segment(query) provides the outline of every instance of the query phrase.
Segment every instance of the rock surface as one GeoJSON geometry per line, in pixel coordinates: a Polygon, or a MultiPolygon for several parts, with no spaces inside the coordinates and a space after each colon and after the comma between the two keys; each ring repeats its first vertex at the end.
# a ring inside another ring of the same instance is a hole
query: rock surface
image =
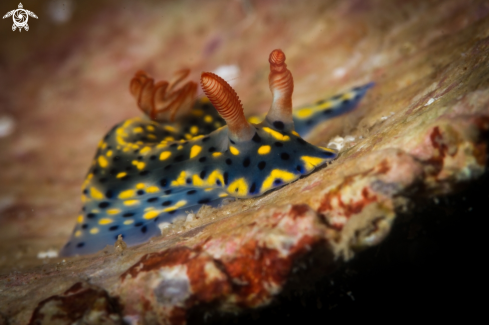
{"type": "MultiPolygon", "coordinates": [[[[411,212],[410,198],[449,194],[459,185],[478,179],[485,170],[489,119],[488,65],[489,43],[489,7],[484,1],[399,2],[375,1],[290,2],[285,5],[280,2],[193,2],[92,2],[72,3],[73,14],[63,23],[43,3],[29,9],[40,17],[31,23],[29,32],[13,33],[6,22],[0,31],[3,47],[0,56],[0,185],[0,315],[11,324],[51,324],[54,318],[64,325],[78,319],[90,322],[146,324],[159,323],[184,324],[190,311],[199,309],[229,313],[254,309],[269,304],[291,283],[307,282],[307,277],[296,279],[297,271],[305,265],[311,278],[329,274],[359,251],[383,242],[398,214],[411,212]],[[134,72],[142,68],[157,76],[166,77],[177,67],[191,67],[195,77],[203,70],[214,70],[223,65],[238,66],[240,73],[234,86],[248,114],[265,111],[270,102],[267,84],[267,55],[273,48],[283,48],[295,81],[294,104],[300,105],[373,80],[377,84],[354,112],[325,123],[307,140],[325,146],[334,136],[342,147],[340,157],[329,166],[279,190],[256,199],[235,201],[220,209],[201,211],[147,244],[132,248],[107,249],[96,255],[65,259],[37,257],[52,256],[49,249],[59,249],[71,232],[79,204],[79,188],[100,137],[116,122],[137,114],[126,85],[134,72]]],[[[13,9],[2,3],[3,13],[13,9]]]]}

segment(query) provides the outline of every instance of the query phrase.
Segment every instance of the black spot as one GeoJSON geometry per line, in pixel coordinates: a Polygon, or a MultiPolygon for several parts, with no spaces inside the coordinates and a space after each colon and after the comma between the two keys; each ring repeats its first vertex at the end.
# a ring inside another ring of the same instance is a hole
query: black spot
{"type": "Polygon", "coordinates": [[[83,229],[87,229],[88,228],[88,224],[84,224],[80,227],[83,229]]]}
{"type": "Polygon", "coordinates": [[[178,143],[174,143],[169,146],[170,147],[177,147],[178,145],[178,143]]]}
{"type": "Polygon", "coordinates": [[[163,187],[166,187],[168,183],[169,182],[165,179],[161,179],[160,181],[160,185],[163,187]]]}
{"type": "Polygon", "coordinates": [[[163,192],[167,195],[171,194],[172,192],[172,190],[170,189],[166,190],[163,192]]]}
{"type": "Polygon", "coordinates": [[[297,167],[296,165],[296,170],[300,172],[301,174],[303,171],[303,170],[302,166],[298,165],[297,167]]]}
{"type": "Polygon", "coordinates": [[[350,99],[345,99],[344,101],[343,99],[342,105],[348,105],[350,103],[350,99]]]}
{"type": "Polygon", "coordinates": [[[77,248],[80,248],[84,246],[85,244],[86,243],[82,242],[77,244],[77,248]]]}
{"type": "Polygon", "coordinates": [[[329,115],[333,113],[334,111],[331,109],[326,109],[328,110],[324,110],[322,114],[325,115],[329,115]]]}
{"type": "Polygon", "coordinates": [[[331,96],[331,100],[336,100],[342,97],[343,95],[344,94],[339,94],[337,95],[336,95],[332,97],[331,96]]]}
{"type": "Polygon", "coordinates": [[[118,170],[116,169],[112,169],[109,171],[110,175],[113,175],[114,176],[118,174],[118,170]]]}
{"type": "Polygon", "coordinates": [[[255,143],[260,143],[261,141],[261,137],[257,134],[259,133],[255,133],[255,134],[252,139],[255,143]]]}
{"type": "Polygon", "coordinates": [[[283,130],[285,126],[283,122],[281,121],[275,121],[274,123],[273,121],[273,126],[278,129],[281,130],[283,130]]]}
{"type": "Polygon", "coordinates": [[[235,143],[233,140],[229,139],[229,140],[232,144],[236,144],[235,143]]]}
{"type": "Polygon", "coordinates": [[[155,160],[157,158],[156,155],[151,155],[150,158],[150,160],[155,160]]]}
{"type": "Polygon", "coordinates": [[[225,172],[223,176],[224,178],[224,184],[227,185],[228,185],[228,176],[229,178],[228,172],[225,172]]]}
{"type": "Polygon", "coordinates": [[[132,169],[133,167],[132,166],[128,166],[124,169],[127,171],[133,170],[132,169]]]}
{"type": "Polygon", "coordinates": [[[87,214],[87,218],[92,219],[96,217],[96,214],[92,213],[88,213],[90,214],[87,214]]]}
{"type": "Polygon", "coordinates": [[[138,160],[140,161],[144,158],[142,156],[138,156],[137,159],[138,160]]]}
{"type": "Polygon", "coordinates": [[[290,158],[289,154],[284,152],[285,153],[282,153],[280,157],[281,157],[282,160],[288,160],[290,158]]]}
{"type": "Polygon", "coordinates": [[[134,153],[139,153],[139,149],[137,149],[132,152],[134,153]]]}
{"type": "Polygon", "coordinates": [[[97,168],[93,168],[92,172],[95,176],[96,174],[97,176],[98,170],[97,168]]]}
{"type": "Polygon", "coordinates": [[[202,163],[206,161],[206,157],[205,156],[200,158],[199,159],[198,161],[202,163]]]}
{"type": "Polygon", "coordinates": [[[86,207],[84,205],[82,208],[82,211],[86,211],[86,207]]]}
{"type": "Polygon", "coordinates": [[[208,149],[209,150],[207,151],[211,153],[216,151],[216,148],[212,147],[211,147],[208,149]]]}
{"type": "Polygon", "coordinates": [[[138,190],[137,193],[137,195],[143,195],[146,193],[142,190],[138,190]]]}
{"type": "Polygon", "coordinates": [[[157,218],[154,218],[154,222],[156,223],[158,221],[159,217],[155,217],[157,218]]]}
{"type": "Polygon", "coordinates": [[[184,160],[185,160],[185,156],[184,155],[180,155],[176,157],[175,157],[174,161],[176,162],[180,162],[184,160]]]}
{"type": "Polygon", "coordinates": [[[203,169],[200,173],[200,175],[199,175],[201,179],[204,179],[206,175],[206,171],[204,170],[203,169]]]}
{"type": "Polygon", "coordinates": [[[113,161],[118,161],[122,158],[120,156],[114,156],[113,161]]]}
{"type": "Polygon", "coordinates": [[[111,190],[107,190],[105,194],[106,198],[110,199],[111,198],[113,197],[113,191],[111,190]]]}
{"type": "Polygon", "coordinates": [[[130,179],[130,176],[129,175],[125,175],[125,176],[121,178],[121,181],[125,181],[130,179]]]}
{"type": "Polygon", "coordinates": [[[203,204],[207,203],[211,201],[209,198],[205,198],[207,199],[202,199],[198,201],[198,204],[203,204]]]}
{"type": "Polygon", "coordinates": [[[258,167],[261,171],[262,170],[266,167],[266,162],[264,161],[262,161],[258,163],[258,167]]]}
{"type": "Polygon", "coordinates": [[[118,229],[120,227],[116,225],[115,226],[111,226],[109,229],[109,231],[114,231],[118,229]]]}
{"type": "Polygon", "coordinates": [[[147,170],[143,170],[145,171],[141,171],[139,174],[139,175],[144,176],[148,175],[150,172],[147,170]]]}
{"type": "Polygon", "coordinates": [[[86,190],[85,188],[83,191],[83,194],[87,194],[88,192],[87,188],[86,190]]]}
{"type": "Polygon", "coordinates": [[[168,206],[172,204],[172,201],[168,200],[170,201],[166,201],[162,203],[162,206],[168,206]]]}
{"type": "Polygon", "coordinates": [[[243,161],[243,165],[245,168],[249,166],[251,161],[250,162],[250,158],[248,157],[246,157],[243,161]]]}
{"type": "Polygon", "coordinates": [[[177,210],[174,210],[167,212],[169,215],[171,215],[177,212],[177,210]]]}
{"type": "Polygon", "coordinates": [[[207,136],[203,138],[202,137],[202,142],[205,142],[209,140],[210,138],[211,137],[207,136]]]}
{"type": "Polygon", "coordinates": [[[168,170],[168,169],[172,168],[172,165],[170,164],[166,166],[165,165],[164,170],[168,170]]]}
{"type": "Polygon", "coordinates": [[[103,209],[108,207],[110,204],[109,202],[102,202],[97,205],[101,208],[103,208],[103,209]]]}
{"type": "Polygon", "coordinates": [[[191,184],[192,182],[191,178],[187,178],[186,181],[187,184],[191,184]]]}
{"type": "Polygon", "coordinates": [[[216,184],[217,186],[221,186],[222,185],[220,180],[216,180],[216,184]]]}
{"type": "Polygon", "coordinates": [[[123,217],[132,217],[136,214],[131,212],[129,213],[127,213],[123,214],[123,217]]]}
{"type": "Polygon", "coordinates": [[[195,190],[190,190],[189,192],[188,190],[186,194],[189,195],[195,194],[197,191],[195,190]]]}
{"type": "Polygon", "coordinates": [[[143,225],[145,223],[141,222],[136,222],[138,223],[134,223],[136,224],[133,226],[138,227],[139,227],[143,225]]]}
{"type": "Polygon", "coordinates": [[[326,101],[324,100],[320,100],[315,103],[316,105],[320,105],[324,103],[326,101]]]}
{"type": "Polygon", "coordinates": [[[146,201],[149,202],[151,202],[149,203],[154,202],[158,200],[158,197],[154,197],[150,198],[146,201]]]}
{"type": "Polygon", "coordinates": [[[308,143],[306,141],[299,137],[297,137],[297,141],[302,145],[306,145],[308,143]]]}
{"type": "Polygon", "coordinates": [[[147,231],[147,226],[143,226],[141,229],[142,234],[143,233],[146,233],[147,231]]]}
{"type": "Polygon", "coordinates": [[[282,180],[280,179],[275,179],[274,181],[274,185],[278,185],[282,184],[282,180]]]}
{"type": "Polygon", "coordinates": [[[249,193],[254,194],[256,189],[256,183],[254,182],[251,186],[249,192],[249,193]]]}
{"type": "Polygon", "coordinates": [[[227,158],[225,162],[226,162],[227,165],[232,165],[232,160],[228,158],[227,158]]]}
{"type": "Polygon", "coordinates": [[[273,144],[277,147],[283,147],[283,143],[281,142],[276,142],[273,144]]]}
{"type": "Polygon", "coordinates": [[[310,126],[314,124],[314,120],[311,119],[311,120],[306,121],[305,125],[306,124],[308,126],[310,126]]]}

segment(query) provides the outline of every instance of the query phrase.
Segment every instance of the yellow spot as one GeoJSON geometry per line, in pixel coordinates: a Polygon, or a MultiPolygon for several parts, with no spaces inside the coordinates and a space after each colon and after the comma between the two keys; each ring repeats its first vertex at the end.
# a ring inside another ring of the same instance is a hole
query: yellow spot
{"type": "Polygon", "coordinates": [[[323,147],[319,146],[319,148],[325,151],[332,153],[336,153],[337,151],[334,150],[326,147],[323,147]]]}
{"type": "Polygon", "coordinates": [[[104,225],[109,224],[113,222],[113,220],[108,218],[103,218],[99,220],[99,224],[102,225],[104,225]]]}
{"type": "Polygon", "coordinates": [[[184,185],[186,184],[186,172],[184,171],[182,171],[176,180],[172,181],[171,185],[173,186],[184,185]]]}
{"type": "Polygon", "coordinates": [[[190,139],[192,139],[192,135],[188,133],[187,133],[183,136],[185,136],[185,138],[189,140],[190,139]]]}
{"type": "Polygon", "coordinates": [[[123,205],[130,206],[135,205],[140,203],[140,201],[138,200],[127,200],[123,202],[125,204],[123,205]]]}
{"type": "Polygon", "coordinates": [[[315,157],[306,156],[302,156],[300,160],[304,161],[304,166],[308,172],[309,171],[311,170],[315,167],[320,164],[323,160],[323,159],[315,157]]]}
{"type": "Polygon", "coordinates": [[[219,180],[221,185],[225,184],[224,183],[224,180],[222,175],[219,170],[215,170],[209,175],[208,180],[207,180],[210,185],[216,185],[217,180],[219,180]]]}
{"type": "Polygon", "coordinates": [[[202,147],[198,145],[193,145],[195,146],[192,146],[190,153],[190,158],[194,158],[196,156],[201,152],[202,148],[202,147]]]}
{"type": "Polygon", "coordinates": [[[146,134],[147,138],[155,140],[153,139],[156,139],[156,136],[152,134],[147,134],[147,136],[146,134]]]}
{"type": "Polygon", "coordinates": [[[143,162],[138,162],[136,165],[136,167],[140,170],[144,169],[144,168],[146,164],[143,162]]]}
{"type": "Polygon", "coordinates": [[[97,234],[99,231],[99,229],[95,227],[96,228],[92,228],[90,231],[91,234],[97,234]]]}
{"type": "Polygon", "coordinates": [[[209,97],[204,97],[206,96],[202,97],[200,101],[202,102],[200,103],[208,103],[211,101],[207,98],[209,97]]]}
{"type": "Polygon", "coordinates": [[[197,134],[199,129],[197,126],[192,126],[190,129],[190,133],[193,134],[197,134]]]}
{"type": "Polygon", "coordinates": [[[169,141],[174,141],[175,140],[174,137],[171,136],[167,136],[167,138],[166,136],[164,140],[168,142],[169,141]]]}
{"type": "Polygon", "coordinates": [[[145,154],[151,150],[151,148],[147,146],[142,149],[140,151],[141,154],[145,154]]]}
{"type": "Polygon", "coordinates": [[[224,193],[220,193],[219,196],[220,197],[225,197],[230,196],[228,194],[223,192],[224,193]]]}
{"type": "Polygon", "coordinates": [[[298,177],[294,174],[283,170],[275,169],[273,170],[272,170],[270,174],[263,182],[262,186],[259,193],[263,193],[273,187],[273,184],[276,179],[280,179],[285,183],[291,182],[293,180],[298,177]]]}
{"type": "Polygon", "coordinates": [[[106,154],[107,157],[111,157],[113,153],[112,150],[109,150],[106,154]]]}
{"type": "Polygon", "coordinates": [[[204,185],[204,181],[197,175],[193,175],[192,177],[193,183],[193,185],[198,186],[202,186],[204,185]]]}
{"type": "Polygon", "coordinates": [[[200,109],[195,109],[191,111],[191,114],[198,117],[202,116],[205,113],[200,109]]]}
{"type": "Polygon", "coordinates": [[[177,209],[174,207],[168,207],[170,208],[166,208],[161,211],[163,212],[167,212],[174,211],[177,209]]]}
{"type": "Polygon", "coordinates": [[[98,158],[98,162],[100,166],[100,167],[104,168],[107,167],[108,163],[107,159],[103,156],[99,156],[98,158]]]}
{"type": "Polygon", "coordinates": [[[261,146],[258,150],[258,154],[263,155],[267,154],[271,151],[271,147],[268,145],[265,145],[261,146]]]}
{"type": "Polygon", "coordinates": [[[319,105],[317,108],[317,110],[321,110],[322,111],[327,110],[327,109],[332,107],[332,101],[328,101],[324,103],[319,105]]]}
{"type": "Polygon", "coordinates": [[[183,147],[184,146],[180,145],[177,147],[177,150],[181,150],[183,147]]]}
{"type": "Polygon", "coordinates": [[[230,150],[233,155],[239,155],[239,153],[240,153],[238,149],[233,146],[230,146],[230,150]]]}
{"type": "Polygon", "coordinates": [[[99,199],[99,200],[104,198],[104,195],[99,191],[95,188],[93,187],[90,188],[90,193],[91,197],[95,199],[99,199]]]}
{"type": "Polygon", "coordinates": [[[126,220],[126,222],[125,220],[123,224],[125,225],[129,225],[135,222],[133,221],[135,220],[126,220]]]}
{"type": "Polygon", "coordinates": [[[146,186],[145,185],[144,183],[139,183],[137,184],[136,185],[136,189],[142,189],[146,186]]]}
{"type": "Polygon", "coordinates": [[[206,188],[204,191],[208,192],[214,190],[214,188],[206,188]]]}
{"type": "Polygon", "coordinates": [[[104,142],[101,147],[103,149],[105,149],[107,147],[107,143],[104,142]]]}
{"type": "Polygon", "coordinates": [[[187,203],[187,201],[185,200],[181,200],[177,202],[174,207],[178,208],[186,205],[187,203]]]}
{"type": "Polygon", "coordinates": [[[300,136],[295,130],[291,132],[293,135],[300,137],[300,136]]]}
{"type": "Polygon", "coordinates": [[[302,119],[304,119],[308,117],[313,114],[313,109],[311,108],[305,108],[301,109],[297,110],[299,111],[294,112],[294,115],[299,118],[302,119]]]}
{"type": "Polygon", "coordinates": [[[171,152],[169,151],[165,151],[160,154],[160,158],[158,159],[162,160],[166,160],[169,157],[171,156],[171,152]]]}
{"type": "Polygon", "coordinates": [[[151,132],[155,131],[155,130],[154,126],[150,125],[149,124],[146,128],[147,130],[151,132]]]}
{"type": "Polygon", "coordinates": [[[133,133],[139,133],[143,132],[143,131],[142,127],[136,127],[133,129],[133,133]]]}
{"type": "Polygon", "coordinates": [[[218,157],[222,155],[222,153],[220,152],[216,152],[212,153],[213,158],[214,157],[218,157]]]}
{"type": "Polygon", "coordinates": [[[116,175],[117,178],[121,178],[127,175],[127,173],[125,172],[121,172],[116,175]]]}
{"type": "Polygon", "coordinates": [[[233,194],[234,195],[239,197],[243,197],[247,195],[248,193],[248,185],[245,179],[241,178],[234,181],[230,184],[228,188],[228,192],[233,194]]]}
{"type": "Polygon", "coordinates": [[[83,223],[83,219],[84,220],[82,215],[79,215],[77,219],[78,224],[79,223],[83,223]]]}
{"type": "Polygon", "coordinates": [[[163,127],[165,128],[164,129],[167,131],[172,132],[176,132],[176,129],[172,126],[167,125],[163,127]]]}
{"type": "Polygon", "coordinates": [[[208,115],[207,114],[204,118],[204,122],[209,123],[211,123],[213,120],[212,116],[208,115]]]}
{"type": "Polygon", "coordinates": [[[106,211],[108,212],[107,213],[110,215],[118,214],[120,211],[119,209],[110,209],[106,211]]]}
{"type": "Polygon", "coordinates": [[[217,129],[218,128],[222,126],[223,125],[219,122],[215,122],[214,125],[217,129]]]}
{"type": "Polygon", "coordinates": [[[135,191],[133,190],[127,190],[122,192],[121,192],[118,197],[120,199],[125,199],[133,197],[135,195],[135,191]]]}
{"type": "Polygon", "coordinates": [[[83,233],[79,230],[75,232],[74,236],[76,237],[80,237],[82,234],[83,233]]]}
{"type": "Polygon", "coordinates": [[[152,219],[156,217],[160,214],[160,212],[156,210],[152,210],[154,211],[150,211],[144,214],[143,217],[145,219],[152,219]]]}
{"type": "Polygon", "coordinates": [[[261,123],[262,119],[258,118],[260,117],[254,116],[250,116],[248,120],[250,123],[257,124],[261,123]]]}
{"type": "Polygon", "coordinates": [[[282,141],[286,141],[290,140],[290,137],[286,135],[281,134],[281,133],[271,129],[272,128],[264,127],[263,126],[263,131],[264,131],[268,133],[275,138],[282,141]]]}
{"type": "Polygon", "coordinates": [[[154,193],[159,191],[159,188],[156,186],[151,186],[147,188],[146,191],[148,193],[154,193]]]}

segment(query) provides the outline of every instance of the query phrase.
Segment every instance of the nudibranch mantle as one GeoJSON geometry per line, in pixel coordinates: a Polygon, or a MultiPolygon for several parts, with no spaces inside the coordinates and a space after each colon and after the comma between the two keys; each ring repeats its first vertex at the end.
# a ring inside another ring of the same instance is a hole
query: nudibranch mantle
{"type": "Polygon", "coordinates": [[[101,141],[91,167],[82,187],[82,208],[71,238],[61,251],[62,256],[94,253],[109,245],[114,245],[120,234],[128,246],[143,243],[161,234],[158,224],[172,221],[190,211],[196,211],[204,204],[216,206],[228,197],[243,198],[255,197],[294,181],[336,157],[335,150],[312,145],[301,138],[317,123],[350,110],[357,104],[371,85],[355,88],[345,94],[292,111],[293,78],[285,63],[285,54],[280,50],[273,50],[269,57],[270,67],[269,83],[273,101],[267,116],[259,123],[251,123],[245,118],[239,97],[225,81],[216,75],[204,72],[201,78],[201,85],[207,97],[194,103],[197,84],[189,81],[177,89],[177,85],[188,75],[188,70],[179,71],[173,81],[156,83],[143,72],[138,72],[131,82],[130,89],[140,108],[149,118],[138,117],[127,120],[115,126],[101,141]]]}

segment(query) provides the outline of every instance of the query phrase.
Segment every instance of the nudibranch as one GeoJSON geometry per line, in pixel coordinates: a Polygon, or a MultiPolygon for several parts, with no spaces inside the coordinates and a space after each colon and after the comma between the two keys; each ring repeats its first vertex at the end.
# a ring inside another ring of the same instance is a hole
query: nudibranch
{"type": "Polygon", "coordinates": [[[170,223],[178,217],[187,215],[187,211],[197,211],[204,204],[217,206],[227,197],[250,198],[262,195],[296,180],[336,157],[335,150],[313,145],[302,139],[317,123],[351,110],[364,95],[371,84],[352,89],[344,94],[296,110],[292,109],[293,78],[285,63],[285,54],[280,50],[273,50],[269,57],[270,68],[269,85],[274,99],[267,114],[260,122],[256,117],[251,118],[252,123],[245,118],[241,101],[231,86],[218,76],[209,72],[202,73],[200,82],[206,97],[194,102],[198,84],[190,81],[178,87],[190,71],[186,70],[179,71],[171,82],[155,82],[143,72],[138,72],[131,81],[130,90],[146,117],[129,119],[115,126],[100,142],[94,160],[82,187],[82,208],[71,237],[59,254],[65,256],[94,253],[109,245],[113,245],[120,235],[128,246],[143,243],[161,234],[160,223],[170,223]]]}

